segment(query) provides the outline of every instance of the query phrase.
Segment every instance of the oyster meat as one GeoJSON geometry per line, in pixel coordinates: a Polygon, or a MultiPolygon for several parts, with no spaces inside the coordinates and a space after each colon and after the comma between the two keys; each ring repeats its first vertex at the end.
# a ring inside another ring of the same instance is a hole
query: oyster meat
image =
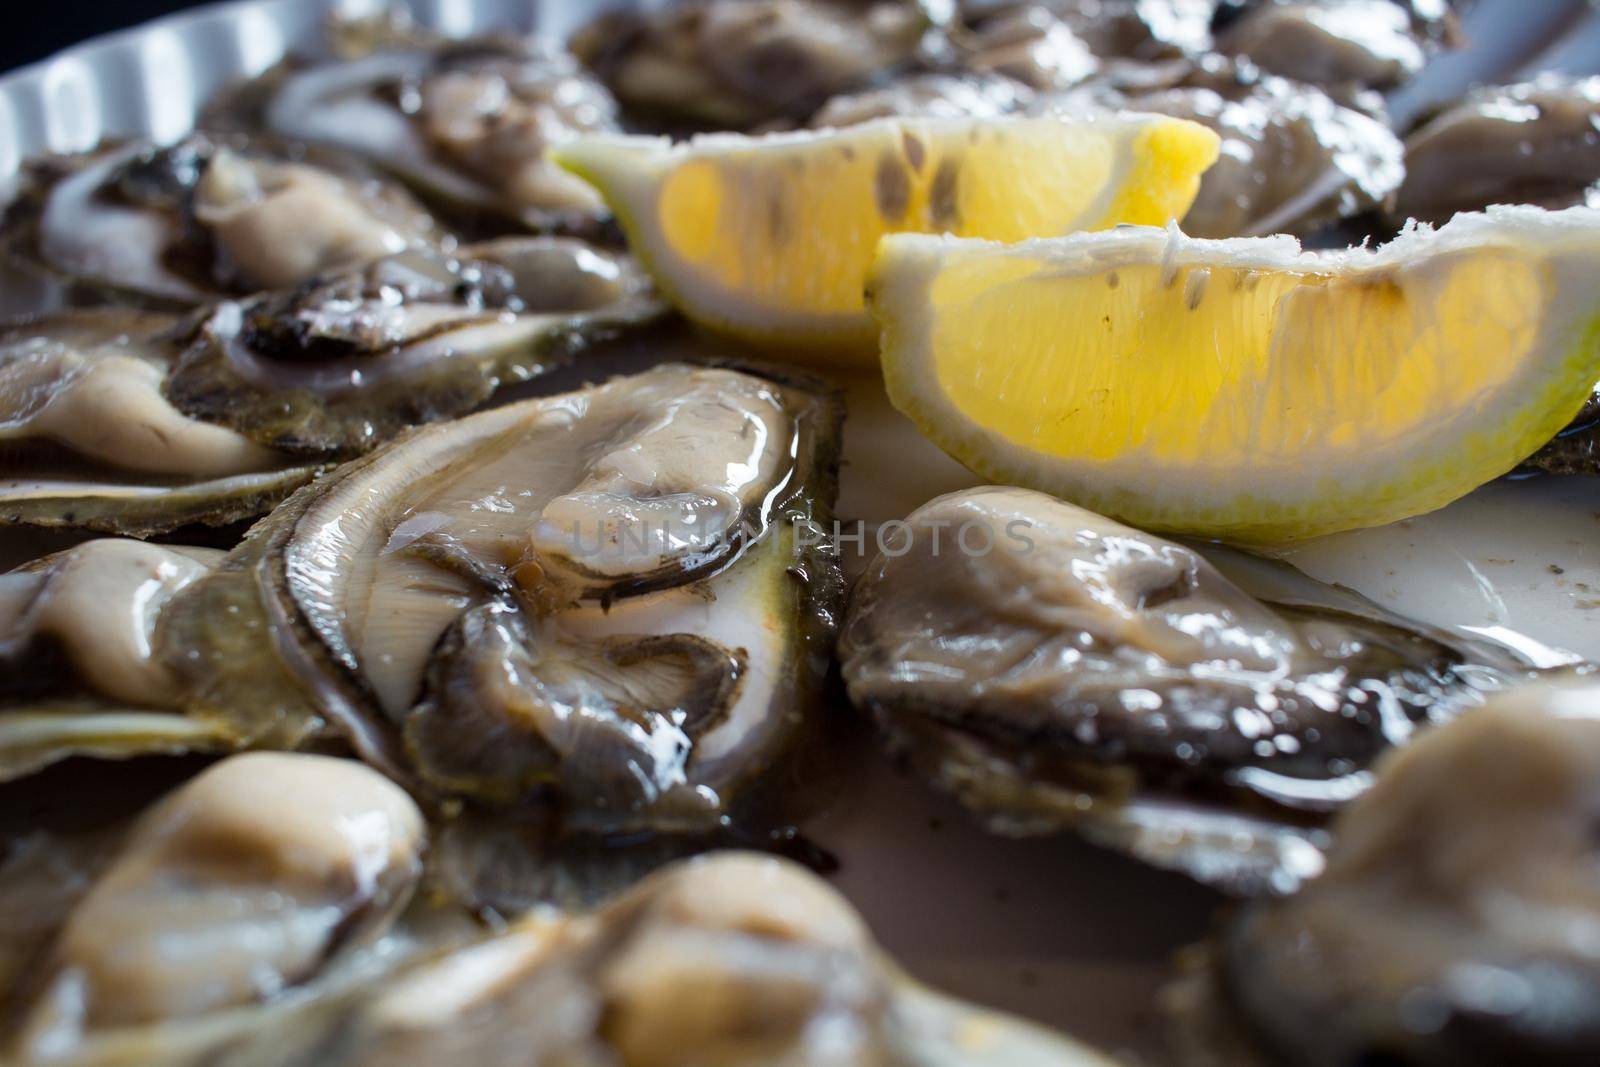
{"type": "Polygon", "coordinates": [[[1585,203],[1600,177],[1600,77],[1577,79],[1548,75],[1528,83],[1479,89],[1422,124],[1406,140],[1406,177],[1395,206],[1396,216],[1443,224],[1458,212],[1479,210],[1498,203],[1534,203],[1554,209],[1585,203]]]}
{"type": "Polygon", "coordinates": [[[770,122],[802,122],[833,95],[866,87],[889,72],[913,66],[932,23],[927,10],[917,4],[883,0],[857,5],[841,0],[692,0],[661,9],[606,13],[573,36],[569,47],[606,83],[626,109],[660,123],[698,127],[747,128],[770,122]]]}
{"type": "Polygon", "coordinates": [[[1380,762],[1375,786],[1337,819],[1327,870],[1292,898],[1254,903],[1233,916],[1170,994],[1189,1062],[1199,1067],[1318,1067],[1377,1062],[1439,1067],[1514,1064],[1539,1067],[1593,1062],[1600,1049],[1600,955],[1590,934],[1600,920],[1600,861],[1592,822],[1600,800],[1600,690],[1589,684],[1532,687],[1508,692],[1380,762]]]}
{"type": "Polygon", "coordinates": [[[520,382],[567,361],[583,348],[655,321],[665,313],[641,268],[630,258],[568,237],[519,237],[486,242],[451,251],[417,249],[383,259],[353,273],[325,278],[295,289],[220,304],[204,317],[165,385],[167,396],[183,411],[277,450],[318,457],[350,456],[367,450],[408,426],[453,417],[478,408],[503,386],[520,382]]]}
{"type": "MultiPolygon", "coordinates": [[[[294,748],[339,735],[378,766],[427,795],[557,813],[564,826],[607,832],[714,828],[781,780],[775,768],[814,723],[807,713],[825,674],[842,585],[835,552],[811,526],[831,520],[839,417],[834,399],[815,388],[718,368],[671,365],[570,394],[515,404],[418,430],[317,480],[257,525],[240,547],[166,599],[142,654],[164,683],[139,703],[172,708],[171,729],[132,731],[121,751],[171,751],[197,735],[208,745],[294,748]]],[[[114,694],[118,710],[145,692],[132,684],[45,719],[41,695],[0,715],[0,722],[41,722],[0,747],[0,764],[20,773],[51,757],[83,750],[114,694]]],[[[70,579],[74,572],[50,561],[39,566],[70,579]]]]}
{"type": "Polygon", "coordinates": [[[446,239],[429,214],[402,190],[347,165],[337,168],[196,135],[168,147],[139,142],[112,145],[81,156],[48,157],[30,164],[23,193],[5,221],[11,248],[23,261],[83,289],[158,306],[190,305],[222,297],[296,285],[326,272],[348,269],[405,249],[446,239]]]}
{"type": "Polygon", "coordinates": [[[317,468],[230,429],[185,415],[163,394],[168,372],[180,351],[183,332],[177,319],[162,314],[108,310],[68,311],[0,327],[0,455],[6,456],[8,472],[0,481],[0,522],[83,527],[103,532],[143,536],[194,523],[224,525],[259,515],[313,476],[317,468]]]}
{"type": "MultiPolygon", "coordinates": [[[[99,539],[82,544],[0,575],[0,665],[6,676],[0,687],[0,780],[13,779],[70,756],[114,758],[159,753],[223,751],[254,742],[291,746],[322,733],[322,721],[287,678],[253,693],[248,703],[197,706],[186,648],[174,648],[166,635],[170,614],[194,610],[194,599],[226,556],[219,550],[156,545],[124,539],[99,539]]],[[[238,625],[235,671],[241,673],[273,653],[262,647],[263,620],[236,607],[230,614],[238,625]]]]}
{"type": "Polygon", "coordinates": [[[1191,119],[1215,129],[1223,139],[1219,159],[1203,176],[1198,197],[1181,222],[1186,234],[1210,238],[1311,233],[1326,222],[1371,209],[1391,199],[1406,174],[1401,141],[1386,124],[1359,110],[1342,105],[1315,86],[1263,73],[1247,62],[1209,56],[1193,63],[1169,64],[1140,77],[1122,70],[1111,81],[1072,94],[1041,97],[1035,110],[1103,106],[1123,107],[1191,119]]]}
{"type": "Polygon", "coordinates": [[[593,189],[546,158],[549,146],[582,133],[616,130],[615,104],[607,90],[583,70],[572,56],[540,39],[497,35],[457,41],[419,33],[370,39],[371,50],[312,65],[290,60],[214,104],[201,120],[205,129],[236,130],[349,153],[395,175],[463,227],[503,233],[506,224],[538,230],[592,230],[603,208],[593,189]]]}
{"type": "Polygon", "coordinates": [[[1003,75],[1036,90],[1062,89],[1082,81],[1096,71],[1100,65],[1094,53],[1063,18],[1044,4],[1026,3],[974,9],[959,31],[951,31],[962,70],[975,75],[1003,75]]]}
{"type": "Polygon", "coordinates": [[[504,805],[543,799],[568,812],[568,822],[605,827],[711,825],[727,814],[745,782],[778,759],[795,737],[822,673],[838,577],[826,545],[798,546],[799,521],[825,521],[831,500],[837,416],[830,400],[814,392],[727,370],[671,365],[577,393],[511,406],[422,430],[323,480],[270,517],[240,562],[264,572],[299,636],[325,702],[351,705],[369,755],[398,764],[430,791],[504,805]]]}
{"type": "Polygon", "coordinates": [[[913,513],[859,582],[841,638],[842,671],[852,701],[875,719],[892,750],[1003,832],[1030,835],[1069,828],[1155,863],[1240,891],[1287,890],[1320,868],[1327,816],[1367,789],[1374,758],[1532,672],[1532,664],[1499,644],[1406,623],[1361,600],[1252,558],[1208,551],[1229,573],[1191,548],[1134,530],[1036,492],[986,487],[941,497],[913,513]]]}
{"type": "Polygon", "coordinates": [[[282,1035],[269,1032],[220,1060],[229,1067],[422,1065],[461,1060],[541,1066],[619,1064],[635,1067],[768,1067],[775,1064],[815,1067],[1108,1067],[1112,1062],[1085,1046],[1011,1018],[942,997],[915,985],[882,956],[860,918],[836,892],[800,867],[773,858],[727,852],[682,863],[660,872],[597,913],[526,917],[495,937],[424,960],[353,995],[296,1032],[289,1057],[282,1035]]]}
{"type": "Polygon", "coordinates": [[[1229,55],[1246,57],[1267,72],[1341,90],[1392,89],[1418,74],[1427,59],[1430,34],[1405,6],[1390,0],[1267,0],[1249,5],[1217,37],[1218,50],[1229,55]]]}
{"type": "Polygon", "coordinates": [[[1067,27],[1096,57],[1153,60],[1205,53],[1212,48],[1211,26],[1218,6],[1217,0],[964,0],[958,5],[964,23],[980,25],[1004,13],[1041,8],[1067,27]]]}
{"type": "Polygon", "coordinates": [[[231,757],[203,772],[142,815],[115,858],[65,917],[43,972],[37,975],[14,1048],[27,1062],[180,1062],[227,1034],[229,1015],[278,998],[329,970],[338,957],[382,936],[405,906],[419,880],[425,832],[421,811],[399,787],[357,762],[321,756],[259,753],[231,757]]]}

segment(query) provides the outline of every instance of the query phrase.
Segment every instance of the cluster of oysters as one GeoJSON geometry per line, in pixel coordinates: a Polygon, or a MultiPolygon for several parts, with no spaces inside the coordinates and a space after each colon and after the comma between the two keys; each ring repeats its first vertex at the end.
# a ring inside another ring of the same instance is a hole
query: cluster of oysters
{"type": "MultiPolygon", "coordinates": [[[[1549,78],[1484,90],[1396,132],[1383,97],[1457,39],[1453,12],[1428,0],[689,0],[667,8],[603,15],[563,46],[508,34],[446,40],[395,14],[333,26],[324,58],[292,58],[223,94],[177,144],[128,141],[30,162],[2,232],[11,259],[53,287],[58,308],[0,325],[0,524],[43,531],[61,548],[0,575],[0,804],[0,1015],[0,1050],[15,1063],[436,1064],[458,1057],[529,1067],[1070,1067],[1112,1062],[1078,1042],[928,991],[899,970],[820,875],[827,855],[794,828],[825,805],[839,750],[865,721],[891,756],[1004,835],[1076,834],[1242,897],[1183,963],[1164,1004],[1182,1063],[1227,1065],[1575,1064],[1600,1061],[1599,686],[1576,656],[1419,624],[1254,555],[1152,536],[1034,492],[985,486],[934,499],[904,519],[905,542],[846,573],[833,529],[845,405],[829,381],[707,344],[668,312],[589,187],[548,161],[547,146],[594,130],[800,129],[910,114],[963,116],[1124,107],[1196,118],[1225,138],[1185,229],[1204,236],[1375,232],[1496,202],[1582,203],[1600,177],[1600,80],[1549,78]]],[[[1529,466],[1589,473],[1598,419],[1588,411],[1529,466]]]]}

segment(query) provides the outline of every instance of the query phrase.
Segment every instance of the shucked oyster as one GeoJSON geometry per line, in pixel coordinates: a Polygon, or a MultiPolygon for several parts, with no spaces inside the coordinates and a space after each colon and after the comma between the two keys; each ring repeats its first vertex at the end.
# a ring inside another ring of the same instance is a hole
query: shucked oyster
{"type": "Polygon", "coordinates": [[[269,624],[258,609],[229,611],[237,631],[212,635],[212,647],[228,641],[235,673],[254,676],[259,684],[246,701],[210,700],[194,689],[195,668],[187,662],[188,650],[168,638],[169,612],[208,611],[210,604],[194,599],[224,557],[222,551],[154,545],[131,540],[96,539],[0,575],[0,781],[15,778],[74,754],[110,758],[156,753],[227,750],[252,744],[286,748],[312,742],[327,733],[323,719],[277,666],[269,624]]]}
{"type": "Polygon", "coordinates": [[[1425,63],[1431,38],[1430,23],[1393,0],[1265,0],[1251,4],[1218,35],[1218,51],[1248,58],[1267,72],[1333,88],[1349,90],[1393,88],[1415,76],[1425,63]]]}
{"type": "Polygon", "coordinates": [[[1554,209],[1583,203],[1600,178],[1600,77],[1575,80],[1548,75],[1532,82],[1478,90],[1421,125],[1406,140],[1406,179],[1396,203],[1396,215],[1437,223],[1447,222],[1456,212],[1478,210],[1497,203],[1534,203],[1554,209]]]}
{"type": "Polygon", "coordinates": [[[293,289],[219,304],[194,321],[115,311],[80,311],[18,323],[0,333],[0,443],[16,476],[0,481],[0,521],[64,525],[141,536],[196,522],[224,524],[259,515],[316,473],[312,464],[365,451],[409,425],[451,417],[481,406],[496,390],[564,362],[584,346],[653,320],[664,312],[633,260],[569,239],[529,237],[490,242],[451,253],[419,248],[293,289]]]}
{"type": "Polygon", "coordinates": [[[549,145],[584,132],[615,130],[615,105],[608,92],[566,54],[539,39],[499,35],[458,41],[417,34],[408,38],[376,40],[376,50],[309,66],[290,60],[214,105],[201,122],[207,129],[236,129],[348,152],[394,174],[455,219],[471,227],[503,231],[506,222],[538,230],[591,228],[603,205],[592,188],[545,158],[549,145]]]}
{"type": "Polygon", "coordinates": [[[302,666],[326,704],[347,705],[368,756],[398,765],[432,791],[495,803],[548,802],[569,813],[569,823],[615,827],[716,824],[746,782],[793,741],[821,670],[837,574],[822,546],[798,550],[794,522],[828,515],[837,417],[825,397],[734,371],[668,366],[581,392],[507,407],[420,431],[318,483],[274,514],[233,561],[271,586],[308,662],[302,666]]]}
{"type": "Polygon", "coordinates": [[[302,996],[308,984],[323,978],[388,931],[419,881],[425,834],[421,812],[399,787],[357,762],[318,756],[259,753],[234,757],[210,768],[144,813],[109,866],[70,910],[30,988],[7,991],[26,1006],[7,1062],[186,1062],[259,1020],[250,1014],[302,996]]]}
{"type": "Polygon", "coordinates": [[[6,220],[15,254],[65,280],[117,296],[162,305],[191,305],[226,295],[293,286],[327,272],[347,269],[442,237],[430,216],[406,193],[371,176],[332,170],[309,161],[273,157],[255,149],[238,150],[198,135],[166,148],[139,142],[110,146],[82,156],[48,158],[32,164],[23,195],[6,220]]]}
{"type": "Polygon", "coordinates": [[[1118,90],[1107,85],[1086,93],[1041,99],[1036,108],[1071,108],[1086,103],[1149,111],[1197,121],[1216,130],[1223,137],[1220,159],[1204,174],[1199,194],[1182,223],[1186,233],[1212,238],[1287,233],[1305,235],[1333,218],[1349,216],[1384,203],[1399,186],[1405,174],[1402,144],[1388,126],[1363,112],[1337,103],[1317,87],[1260,72],[1249,64],[1213,56],[1192,64],[1173,64],[1162,73],[1161,84],[1118,90]]]}
{"type": "Polygon", "coordinates": [[[1600,689],[1583,687],[1532,687],[1504,694],[1379,763],[1375,786],[1338,818],[1327,871],[1291,898],[1251,904],[1231,919],[1169,999],[1181,1018],[1187,1063],[1208,1067],[1328,1067],[1372,1063],[1443,1067],[1514,1064],[1530,1067],[1593,1063],[1600,1054],[1600,952],[1591,933],[1600,922],[1600,859],[1593,825],[1600,798],[1600,689]]]}
{"type": "Polygon", "coordinates": [[[218,424],[274,449],[315,456],[350,455],[367,450],[407,426],[460,415],[482,405],[496,390],[563,363],[582,347],[658,318],[664,311],[634,260],[567,238],[525,237],[469,245],[453,253],[418,249],[379,261],[357,272],[324,278],[299,288],[219,305],[205,318],[165,385],[172,402],[191,416],[218,424]]]}
{"type": "Polygon", "coordinates": [[[163,386],[181,348],[179,323],[169,316],[136,312],[82,310],[25,321],[0,328],[0,452],[8,474],[0,480],[0,523],[80,526],[95,530],[142,536],[192,523],[227,524],[258,515],[312,477],[316,468],[227,428],[185,415],[164,395],[163,386]]]}
{"type": "Polygon", "coordinates": [[[778,860],[730,852],[682,863],[656,875],[596,914],[527,918],[501,934],[410,967],[393,978],[360,991],[280,1032],[267,1030],[219,1061],[229,1067],[335,1067],[428,1065],[456,1061],[525,1067],[951,1067],[1110,1067],[1110,1061],[1081,1045],[1022,1022],[941,997],[910,982],[880,953],[858,915],[834,891],[802,869],[778,860]]]}
{"type": "Polygon", "coordinates": [[[268,1067],[436,1064],[466,1057],[486,1067],[774,1067],[1110,1067],[1110,1061],[1074,1041],[918,987],[885,958],[850,905],[814,876],[784,861],[730,851],[673,866],[596,912],[540,909],[487,936],[439,923],[421,897],[395,919],[415,885],[424,836],[418,813],[401,792],[357,764],[320,757],[265,754],[234,757],[200,776],[145,815],[118,858],[69,914],[37,990],[22,990],[26,1015],[7,1062],[208,1064],[217,1067],[268,1067]]]}
{"type": "MultiPolygon", "coordinates": [[[[797,524],[829,520],[839,418],[830,398],[807,388],[726,370],[673,365],[571,394],[516,404],[418,430],[318,480],[257,525],[240,548],[166,600],[144,655],[172,681],[159,700],[188,732],[145,731],[126,746],[166,751],[204,726],[226,743],[286,748],[326,738],[330,721],[362,755],[427,794],[558,812],[567,826],[605,830],[716,827],[742,800],[745,786],[775,764],[808,725],[806,711],[824,672],[840,580],[832,550],[797,524]]],[[[101,688],[81,707],[17,738],[27,751],[0,751],[18,769],[76,745],[104,703],[125,709],[140,693],[101,688]]],[[[43,694],[0,714],[0,724],[37,709],[43,694]]]]}
{"type": "Polygon", "coordinates": [[[1499,645],[1408,624],[1351,595],[1342,596],[1297,575],[1303,588],[1264,589],[1266,576],[1232,570],[1268,596],[1254,596],[1198,553],[1028,490],[986,488],[940,497],[910,516],[897,552],[875,559],[856,591],[840,643],[843,673],[852,701],[872,714],[893,749],[1004,832],[1029,834],[1068,829],[1210,882],[1244,890],[1285,889],[1319,869],[1327,815],[1367,789],[1372,759],[1530,672],[1529,664],[1499,645]]]}
{"type": "Polygon", "coordinates": [[[1146,61],[1201,54],[1212,49],[1211,25],[1218,6],[1217,0],[962,0],[959,6],[965,23],[981,25],[1007,13],[1038,7],[1060,21],[1098,57],[1133,59],[1146,61]]]}
{"type": "Polygon", "coordinates": [[[607,83],[625,108],[664,123],[743,128],[775,121],[802,122],[832,95],[861,88],[883,75],[911,64],[931,24],[926,10],[917,4],[886,0],[860,5],[830,0],[693,0],[659,10],[608,13],[578,32],[571,41],[572,50],[607,83]]]}
{"type": "Polygon", "coordinates": [[[1080,82],[1098,69],[1096,56],[1065,20],[1048,6],[1032,2],[988,7],[976,6],[963,12],[968,16],[960,27],[950,30],[957,62],[963,71],[977,75],[1004,75],[1034,90],[1061,89],[1080,82]]]}

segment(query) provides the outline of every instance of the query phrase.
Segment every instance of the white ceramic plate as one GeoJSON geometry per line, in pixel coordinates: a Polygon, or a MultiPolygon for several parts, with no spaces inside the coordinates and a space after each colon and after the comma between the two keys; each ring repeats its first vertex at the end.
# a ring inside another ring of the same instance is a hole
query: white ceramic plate
{"type": "MultiPolygon", "coordinates": [[[[961,813],[862,753],[847,796],[809,831],[843,861],[837,884],[861,907],[883,941],[914,973],[955,993],[1031,1016],[1112,1048],[1158,1062],[1160,1043],[1151,1002],[1172,951],[1202,935],[1219,899],[1181,877],[1156,872],[1067,838],[1017,843],[976,831],[961,813]]],[[[1491,485],[1441,512],[1383,529],[1341,535],[1295,548],[1287,557],[1318,578],[1345,583],[1395,610],[1444,625],[1510,629],[1600,659],[1600,479],[1547,479],[1491,485]]],[[[316,53],[327,13],[371,11],[379,0],[255,0],[209,7],[89,42],[50,60],[0,78],[0,190],[29,154],[86,149],[113,134],[175,139],[188,131],[198,107],[222,85],[265,69],[291,50],[316,53]]],[[[1503,80],[1546,68],[1587,74],[1600,69],[1600,16],[1583,0],[1483,0],[1465,17],[1472,48],[1440,60],[1391,102],[1401,116],[1450,98],[1475,80],[1503,80]]],[[[875,380],[852,381],[840,515],[873,523],[901,516],[933,495],[974,483],[971,476],[918,435],[886,402],[875,380]]],[[[418,20],[453,33],[508,27],[565,36],[602,6],[582,0],[415,0],[418,20]]],[[[45,296],[23,279],[0,278],[0,313],[35,311],[45,296]]],[[[0,567],[61,543],[59,537],[0,535],[0,567]]]]}

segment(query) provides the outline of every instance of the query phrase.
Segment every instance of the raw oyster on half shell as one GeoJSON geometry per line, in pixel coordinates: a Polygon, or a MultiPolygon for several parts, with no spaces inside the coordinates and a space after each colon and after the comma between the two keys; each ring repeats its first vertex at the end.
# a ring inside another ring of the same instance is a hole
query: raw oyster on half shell
{"type": "MultiPolygon", "coordinates": [[[[1323,587],[1295,571],[1221,549],[1203,551],[1140,532],[1036,492],[985,487],[939,498],[910,515],[894,551],[875,558],[856,589],[841,640],[842,672],[853,703],[872,715],[891,749],[1002,832],[1026,835],[1068,830],[1230,889],[1286,891],[1321,869],[1328,817],[1370,787],[1373,760],[1482,701],[1488,692],[1527,680],[1537,665],[1492,641],[1410,623],[1344,591],[1323,587]]],[[[1540,667],[1573,661],[1553,653],[1540,667]]]]}

